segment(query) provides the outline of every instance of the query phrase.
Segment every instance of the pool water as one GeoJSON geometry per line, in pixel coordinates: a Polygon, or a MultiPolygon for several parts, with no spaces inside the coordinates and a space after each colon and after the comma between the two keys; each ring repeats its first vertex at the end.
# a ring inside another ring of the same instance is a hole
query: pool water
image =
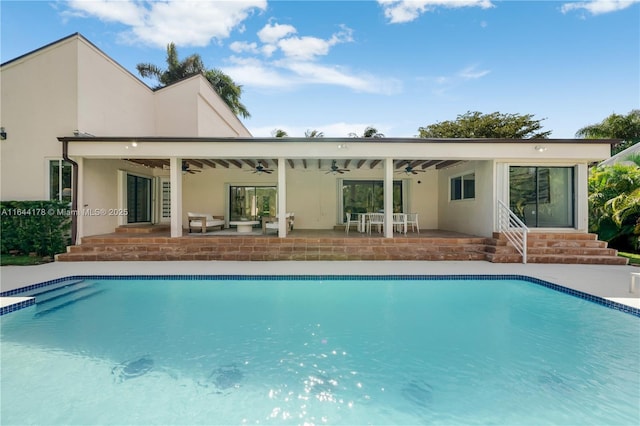
{"type": "Polygon", "coordinates": [[[640,424],[640,318],[525,281],[505,280],[253,280],[86,280],[53,293],[54,299],[1,317],[1,424],[128,425],[171,424],[345,424],[407,425],[424,424],[640,424]],[[66,295],[75,285],[83,288],[66,295]]]}

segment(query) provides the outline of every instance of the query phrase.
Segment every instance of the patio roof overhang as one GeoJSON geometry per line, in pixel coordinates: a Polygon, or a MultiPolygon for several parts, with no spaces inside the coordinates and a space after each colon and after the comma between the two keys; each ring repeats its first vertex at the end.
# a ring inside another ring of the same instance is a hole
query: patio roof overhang
{"type": "Polygon", "coordinates": [[[423,170],[431,168],[442,169],[463,161],[478,160],[502,160],[525,161],[540,160],[596,162],[610,157],[610,146],[621,141],[605,139],[466,139],[377,138],[288,138],[174,137],[149,137],[141,136],[103,137],[83,135],[57,138],[68,146],[68,155],[89,158],[115,158],[124,159],[151,167],[167,167],[171,157],[183,158],[193,168],[229,168],[255,167],[260,161],[264,167],[276,167],[278,158],[286,159],[287,165],[293,169],[327,169],[335,159],[340,168],[362,169],[382,167],[382,160],[393,157],[395,170],[410,167],[423,170]]]}

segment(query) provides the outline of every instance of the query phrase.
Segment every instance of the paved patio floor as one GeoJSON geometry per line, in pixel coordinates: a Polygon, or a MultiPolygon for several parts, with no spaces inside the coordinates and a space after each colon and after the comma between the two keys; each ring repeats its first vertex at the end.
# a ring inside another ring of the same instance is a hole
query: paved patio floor
{"type": "MultiPolygon", "coordinates": [[[[270,274],[279,275],[431,275],[488,274],[515,274],[533,277],[640,309],[640,288],[631,294],[629,285],[632,272],[640,272],[640,268],[631,266],[542,264],[499,264],[482,261],[292,261],[256,262],[221,261],[123,262],[58,262],[34,266],[1,266],[0,271],[0,291],[5,291],[53,279],[74,275],[216,275],[220,274],[259,275],[270,274]]],[[[2,306],[10,303],[9,298],[2,298],[2,306]]]]}

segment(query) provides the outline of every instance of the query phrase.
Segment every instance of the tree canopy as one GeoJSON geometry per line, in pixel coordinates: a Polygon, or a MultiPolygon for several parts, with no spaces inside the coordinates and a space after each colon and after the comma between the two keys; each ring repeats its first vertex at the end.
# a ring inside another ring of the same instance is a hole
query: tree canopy
{"type": "Polygon", "coordinates": [[[281,129],[274,129],[271,133],[273,137],[278,138],[288,137],[288,133],[285,130],[281,129]]]}
{"type": "Polygon", "coordinates": [[[586,126],[580,129],[576,133],[576,137],[583,137],[587,139],[596,139],[605,138],[620,139],[624,141],[612,148],[612,155],[640,142],[640,109],[634,109],[626,115],[612,114],[607,117],[599,123],[586,126]]]}
{"type": "Polygon", "coordinates": [[[355,133],[349,133],[348,137],[354,137],[373,138],[383,138],[386,136],[382,133],[381,133],[375,128],[371,126],[367,126],[361,136],[355,133]]]}
{"type": "Polygon", "coordinates": [[[526,139],[548,138],[552,131],[542,131],[542,119],[534,119],[533,114],[507,114],[496,112],[485,114],[475,111],[469,111],[459,116],[455,119],[436,123],[418,129],[420,138],[503,138],[526,139]]]}
{"type": "Polygon", "coordinates": [[[309,129],[305,131],[305,138],[322,138],[324,137],[324,133],[315,129],[311,130],[309,129]]]}
{"type": "Polygon", "coordinates": [[[590,231],[598,233],[600,239],[610,242],[611,247],[628,251],[640,250],[640,166],[631,164],[615,164],[610,166],[591,168],[588,181],[589,189],[589,225],[590,231]]]}
{"type": "Polygon", "coordinates": [[[206,69],[200,55],[194,53],[180,62],[177,51],[174,43],[167,44],[167,56],[166,58],[167,68],[163,69],[153,64],[145,63],[139,63],[136,67],[140,75],[144,78],[155,78],[159,83],[154,89],[161,88],[185,78],[198,74],[201,74],[208,80],[212,87],[235,114],[247,118],[251,116],[245,105],[240,100],[242,92],[242,86],[235,83],[228,75],[217,69],[206,69]]]}

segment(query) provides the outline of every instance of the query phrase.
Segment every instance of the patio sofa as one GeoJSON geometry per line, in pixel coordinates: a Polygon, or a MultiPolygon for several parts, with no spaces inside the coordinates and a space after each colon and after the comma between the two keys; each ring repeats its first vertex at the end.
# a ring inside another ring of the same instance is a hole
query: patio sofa
{"type": "Polygon", "coordinates": [[[202,233],[206,233],[208,228],[220,227],[220,229],[224,228],[225,224],[224,217],[220,216],[214,216],[210,214],[190,212],[188,212],[189,232],[198,231],[202,233]]]}

